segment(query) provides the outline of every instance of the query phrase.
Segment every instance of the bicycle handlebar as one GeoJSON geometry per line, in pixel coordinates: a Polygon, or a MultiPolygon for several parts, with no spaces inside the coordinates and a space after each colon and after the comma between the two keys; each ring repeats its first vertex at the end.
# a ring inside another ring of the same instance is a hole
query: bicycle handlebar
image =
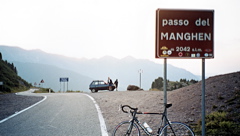
{"type": "Polygon", "coordinates": [[[124,113],[128,113],[128,111],[124,110],[125,107],[128,107],[130,109],[130,112],[133,112],[138,110],[138,108],[134,108],[128,105],[123,105],[123,106],[121,105],[121,108],[124,113]],[[132,111],[131,111],[132,110],[132,111]]]}
{"type": "MultiPolygon", "coordinates": [[[[124,110],[125,107],[129,108],[131,113],[135,112],[137,114],[162,114],[160,113],[155,113],[143,112],[139,112],[141,111],[137,112],[138,108],[134,108],[128,105],[121,105],[121,110],[125,113],[130,113],[128,111],[124,110]]],[[[173,105],[171,104],[167,104],[166,103],[164,112],[165,114],[165,110],[173,105]]]]}

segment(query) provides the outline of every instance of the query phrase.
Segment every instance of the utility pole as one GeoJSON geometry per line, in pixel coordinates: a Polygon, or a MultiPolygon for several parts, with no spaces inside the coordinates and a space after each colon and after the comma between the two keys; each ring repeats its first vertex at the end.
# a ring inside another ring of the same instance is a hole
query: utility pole
{"type": "Polygon", "coordinates": [[[140,80],[139,85],[140,83],[140,89],[141,87],[141,73],[143,73],[143,70],[141,69],[139,69],[138,72],[140,75],[140,80]]]}

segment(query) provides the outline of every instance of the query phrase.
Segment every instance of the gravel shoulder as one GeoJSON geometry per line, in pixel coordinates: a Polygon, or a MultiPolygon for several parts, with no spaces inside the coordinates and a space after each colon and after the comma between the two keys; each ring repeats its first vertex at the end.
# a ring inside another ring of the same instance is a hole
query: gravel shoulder
{"type": "MultiPolygon", "coordinates": [[[[122,121],[130,120],[129,114],[124,113],[121,111],[119,111],[119,105],[129,105],[133,107],[137,107],[140,111],[145,112],[163,112],[163,97],[164,95],[162,91],[115,91],[111,92],[107,91],[103,91],[96,93],[89,93],[97,102],[102,110],[103,116],[106,122],[108,132],[110,135],[113,131],[115,126],[122,121]]],[[[230,103],[228,102],[236,99],[232,99],[239,95],[240,87],[240,72],[233,73],[211,77],[206,80],[205,95],[206,115],[214,111],[227,111],[236,113],[240,113],[237,103],[238,102],[230,103]]],[[[189,125],[196,124],[200,121],[202,111],[201,107],[202,103],[201,99],[202,97],[201,81],[197,83],[183,88],[172,91],[167,91],[167,102],[174,105],[168,109],[168,118],[172,121],[176,121],[185,123],[189,125]]],[[[157,130],[157,128],[162,117],[158,115],[138,115],[138,118],[142,123],[146,121],[153,130],[157,130]]]]}
{"type": "MultiPolygon", "coordinates": [[[[116,92],[101,91],[103,92],[89,94],[96,100],[100,107],[107,126],[107,130],[110,136],[113,131],[115,126],[119,123],[130,119],[129,114],[123,113],[119,108],[120,105],[129,105],[132,107],[137,107],[140,111],[145,112],[162,112],[164,107],[163,106],[163,92],[161,91],[120,91],[116,92]]],[[[143,122],[147,122],[153,130],[157,130],[157,127],[160,122],[162,116],[158,115],[138,115],[138,119],[143,123],[143,122]]],[[[174,107],[170,107],[168,111],[172,113],[172,109],[174,109],[174,107]]],[[[179,118],[176,116],[172,116],[169,118],[173,119],[174,117],[179,118]]],[[[172,93],[173,92],[168,92],[168,94],[172,93]]]]}

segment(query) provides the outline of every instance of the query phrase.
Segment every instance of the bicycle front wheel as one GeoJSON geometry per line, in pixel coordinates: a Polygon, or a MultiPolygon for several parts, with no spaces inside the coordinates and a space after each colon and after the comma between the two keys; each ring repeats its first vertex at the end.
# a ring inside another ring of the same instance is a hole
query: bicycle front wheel
{"type": "Polygon", "coordinates": [[[128,121],[124,121],[117,125],[113,132],[112,136],[140,136],[140,131],[137,125],[134,123],[128,121]]]}
{"type": "Polygon", "coordinates": [[[185,124],[178,122],[173,122],[169,125],[168,123],[166,126],[165,125],[160,134],[160,136],[164,136],[165,132],[167,136],[194,136],[194,132],[185,124]]]}

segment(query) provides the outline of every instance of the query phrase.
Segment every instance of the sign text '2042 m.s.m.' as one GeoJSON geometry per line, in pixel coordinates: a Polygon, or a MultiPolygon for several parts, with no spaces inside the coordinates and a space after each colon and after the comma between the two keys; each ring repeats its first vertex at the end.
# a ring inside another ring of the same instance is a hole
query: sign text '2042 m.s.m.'
{"type": "Polygon", "coordinates": [[[214,33],[213,28],[214,21],[213,10],[179,10],[158,9],[156,12],[156,44],[155,57],[158,58],[214,58],[214,33]]]}

